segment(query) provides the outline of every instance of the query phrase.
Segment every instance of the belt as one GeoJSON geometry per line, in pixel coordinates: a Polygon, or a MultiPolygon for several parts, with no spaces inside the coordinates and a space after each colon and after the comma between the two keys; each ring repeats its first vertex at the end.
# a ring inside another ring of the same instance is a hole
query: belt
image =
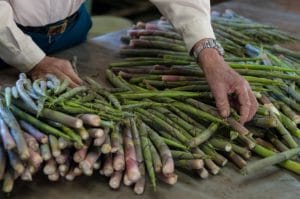
{"type": "Polygon", "coordinates": [[[25,32],[32,32],[46,34],[49,36],[65,32],[66,29],[77,19],[79,11],[75,12],[75,13],[64,19],[49,25],[38,27],[23,26],[19,24],[18,25],[19,28],[25,32]]]}

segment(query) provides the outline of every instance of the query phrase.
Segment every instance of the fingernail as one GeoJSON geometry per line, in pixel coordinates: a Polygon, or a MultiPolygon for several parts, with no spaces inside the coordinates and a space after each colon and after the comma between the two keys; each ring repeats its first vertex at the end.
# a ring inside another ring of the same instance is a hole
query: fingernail
{"type": "Polygon", "coordinates": [[[225,118],[226,116],[227,118],[229,114],[227,110],[223,110],[222,112],[221,110],[221,116],[225,118]]]}

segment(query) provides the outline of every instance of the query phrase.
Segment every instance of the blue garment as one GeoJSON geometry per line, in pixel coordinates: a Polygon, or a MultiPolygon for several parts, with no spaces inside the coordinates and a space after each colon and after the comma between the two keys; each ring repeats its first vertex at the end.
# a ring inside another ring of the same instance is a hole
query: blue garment
{"type": "MultiPolygon", "coordinates": [[[[39,33],[27,31],[22,30],[27,35],[31,36],[32,40],[47,54],[49,54],[57,52],[71,47],[81,43],[85,41],[87,37],[88,32],[92,26],[92,22],[89,14],[86,9],[84,5],[82,5],[78,11],[77,19],[74,20],[66,29],[63,33],[58,33],[54,35],[50,36],[47,35],[47,33],[39,33]]],[[[4,62],[0,58],[0,69],[4,62]]]]}

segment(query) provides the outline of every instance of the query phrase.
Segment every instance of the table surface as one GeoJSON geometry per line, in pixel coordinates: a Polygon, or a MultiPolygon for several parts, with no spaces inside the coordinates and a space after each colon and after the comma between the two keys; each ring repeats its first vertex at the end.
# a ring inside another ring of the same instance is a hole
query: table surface
{"type": "MultiPolygon", "coordinates": [[[[9,198],[13,199],[95,199],[100,197],[115,198],[154,198],[158,199],[173,198],[229,198],[233,199],[240,198],[248,199],[257,198],[269,199],[283,198],[287,199],[300,197],[300,186],[299,177],[275,167],[269,167],[252,175],[247,176],[243,176],[238,173],[235,167],[229,163],[228,167],[224,168],[220,174],[216,176],[210,176],[209,179],[202,180],[190,174],[183,173],[179,172],[179,178],[178,183],[174,186],[169,186],[159,182],[157,192],[153,192],[150,186],[148,186],[143,196],[136,196],[130,188],[123,186],[117,191],[112,191],[108,186],[108,180],[97,174],[92,177],[82,177],[78,178],[73,182],[68,182],[64,180],[54,183],[49,181],[43,176],[35,176],[34,181],[30,183],[18,181],[13,192],[9,198]]],[[[267,24],[275,25],[284,30],[300,36],[300,1],[286,0],[268,0],[264,1],[256,0],[239,0],[226,2],[213,7],[213,10],[222,10],[229,8],[245,16],[267,24]]],[[[118,49],[121,44],[118,38],[127,31],[119,31],[95,38],[83,44],[56,54],[55,56],[70,59],[75,55],[78,57],[78,70],[81,75],[93,75],[105,84],[105,70],[108,64],[114,60],[118,59],[118,49]]],[[[7,68],[0,71],[0,85],[13,83],[17,77],[17,71],[11,68],[7,68]]],[[[300,50],[300,43],[288,46],[294,49],[300,50]]],[[[0,194],[0,199],[4,196],[0,194]]]]}

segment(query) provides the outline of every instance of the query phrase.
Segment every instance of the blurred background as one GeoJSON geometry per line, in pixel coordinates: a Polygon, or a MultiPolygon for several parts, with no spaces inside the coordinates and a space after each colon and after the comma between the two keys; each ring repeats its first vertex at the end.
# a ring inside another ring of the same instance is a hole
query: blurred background
{"type": "MultiPolygon", "coordinates": [[[[91,29],[89,37],[92,37],[119,30],[125,28],[130,27],[134,23],[138,21],[149,21],[157,19],[161,16],[159,12],[153,4],[151,4],[149,0],[86,0],[86,6],[92,16],[93,24],[93,28],[91,29]]],[[[211,0],[211,3],[213,4],[220,3],[226,0],[211,0]]]]}

